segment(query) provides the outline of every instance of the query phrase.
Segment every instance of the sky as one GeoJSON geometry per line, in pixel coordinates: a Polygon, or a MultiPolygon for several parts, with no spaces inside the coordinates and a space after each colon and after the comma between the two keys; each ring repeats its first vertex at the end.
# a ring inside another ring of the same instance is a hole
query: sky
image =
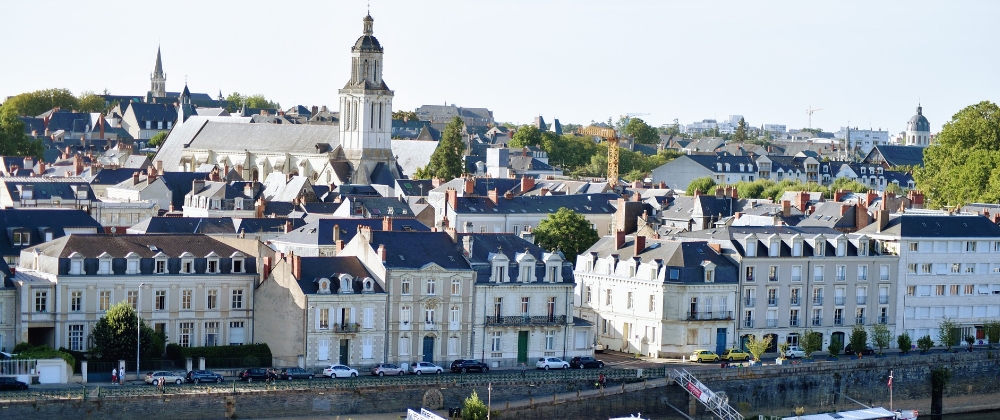
{"type": "Polygon", "coordinates": [[[283,105],[337,105],[338,90],[349,78],[350,49],[361,34],[366,9],[374,17],[374,33],[385,50],[384,80],[395,93],[393,109],[411,110],[426,103],[490,108],[498,122],[530,123],[536,115],[578,125],[635,112],[652,125],[726,118],[739,113],[753,126],[771,123],[797,128],[810,125],[805,109],[815,108],[811,125],[831,132],[845,125],[901,132],[919,102],[934,131],[964,107],[986,100],[997,102],[1000,91],[1000,56],[996,49],[1000,1],[854,1],[426,0],[368,0],[206,1],[0,0],[4,13],[0,49],[0,98],[51,87],[125,95],[145,95],[158,44],[162,49],[168,91],[181,91],[186,80],[192,92],[260,94],[283,105]]]}

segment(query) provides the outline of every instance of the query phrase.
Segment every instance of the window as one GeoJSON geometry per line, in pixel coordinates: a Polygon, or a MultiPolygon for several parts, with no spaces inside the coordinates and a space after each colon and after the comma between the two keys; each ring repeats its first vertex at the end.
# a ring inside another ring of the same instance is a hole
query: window
{"type": "Polygon", "coordinates": [[[496,297],[494,300],[494,315],[498,320],[503,316],[502,312],[502,308],[503,298],[501,297],[496,297]]]}
{"type": "Polygon", "coordinates": [[[459,351],[459,337],[449,337],[448,342],[448,354],[452,356],[458,355],[459,351]]]}
{"type": "Polygon", "coordinates": [[[429,325],[433,325],[435,322],[435,309],[425,309],[425,323],[429,325]]]}
{"type": "Polygon", "coordinates": [[[408,356],[410,349],[410,339],[407,335],[399,338],[399,354],[402,356],[408,356]]]}
{"type": "Polygon", "coordinates": [[[137,309],[138,295],[138,290],[131,290],[127,292],[127,300],[134,310],[137,309]]]}
{"type": "Polygon", "coordinates": [[[857,268],[857,276],[858,281],[863,281],[867,280],[868,265],[859,265],[857,268]]]}
{"type": "Polygon", "coordinates": [[[166,310],[166,290],[156,290],[154,293],[154,306],[155,310],[166,310]]]}
{"type": "Polygon", "coordinates": [[[193,266],[193,260],[183,260],[182,262],[181,269],[181,273],[190,274],[194,273],[193,266]]]}
{"type": "Polygon", "coordinates": [[[231,309],[243,309],[243,289],[232,289],[232,296],[231,309]]]}
{"type": "Polygon", "coordinates": [[[837,265],[836,268],[836,280],[839,281],[845,281],[846,279],[846,266],[844,265],[837,265]]]}
{"type": "Polygon", "coordinates": [[[408,306],[402,306],[400,310],[400,321],[405,325],[409,324],[411,321],[411,308],[408,306]]]}
{"type": "Polygon", "coordinates": [[[914,296],[915,294],[915,286],[907,286],[906,293],[909,296],[914,296]]]}
{"type": "Polygon", "coordinates": [[[461,280],[459,279],[453,279],[451,283],[451,295],[453,296],[457,296],[461,294],[461,280]]]}
{"type": "Polygon", "coordinates": [[[555,343],[554,331],[546,331],[545,334],[545,350],[554,350],[554,341],[555,343]]]}
{"type": "Polygon", "coordinates": [[[754,282],[755,280],[754,271],[755,273],[755,267],[751,266],[747,266],[749,267],[746,267],[746,282],[754,282]]]}
{"type": "Polygon", "coordinates": [[[966,245],[966,252],[976,252],[976,248],[977,242],[973,241],[967,241],[965,245],[966,245]]]}
{"type": "Polygon", "coordinates": [[[959,293],[959,285],[950,285],[949,288],[949,295],[952,296],[957,296],[959,293]]]}
{"type": "Polygon", "coordinates": [[[932,264],[928,263],[922,263],[924,264],[920,264],[920,274],[930,274],[932,271],[932,264]]]}
{"type": "Polygon", "coordinates": [[[970,295],[974,294],[974,286],[972,285],[964,285],[964,289],[963,294],[966,295],[970,295]]]}
{"type": "Polygon", "coordinates": [[[329,308],[318,308],[318,328],[323,330],[328,329],[330,324],[329,319],[329,308]]]}
{"type": "Polygon", "coordinates": [[[111,258],[109,257],[99,259],[99,265],[98,274],[112,274],[111,265],[111,258]]]}
{"type": "Polygon", "coordinates": [[[79,312],[82,308],[82,297],[83,291],[72,291],[70,301],[70,310],[74,312],[79,312]]]}
{"type": "Polygon", "coordinates": [[[907,266],[907,273],[910,274],[916,274],[917,272],[917,264],[915,263],[909,263],[907,266]]]}
{"type": "Polygon", "coordinates": [[[776,266],[769,266],[768,277],[768,281],[773,282],[778,281],[777,274],[778,276],[778,267],[776,266]]]}
{"type": "Polygon", "coordinates": [[[975,272],[975,265],[973,264],[967,264],[965,268],[964,273],[969,274],[974,274],[975,272]]]}
{"type": "Polygon", "coordinates": [[[362,327],[368,329],[374,328],[374,308],[364,308],[363,310],[362,327]]]}
{"type": "Polygon", "coordinates": [[[213,310],[217,309],[217,303],[218,305],[217,297],[218,291],[213,289],[207,291],[207,296],[206,309],[213,310]]]}
{"type": "Polygon", "coordinates": [[[99,294],[99,303],[98,301],[100,311],[106,311],[110,308],[111,295],[111,291],[101,291],[99,294]]]}
{"type": "Polygon", "coordinates": [[[607,289],[606,292],[606,300],[605,304],[607,305],[611,305],[612,301],[612,291],[611,289],[607,289]]]}
{"type": "Polygon", "coordinates": [[[550,323],[552,321],[555,315],[555,310],[556,298],[554,297],[549,297],[547,303],[547,315],[549,319],[550,323]]]}
{"type": "Polygon", "coordinates": [[[69,346],[70,350],[77,351],[84,351],[84,342],[83,338],[84,334],[84,325],[80,324],[74,324],[68,326],[68,330],[69,346]]]}
{"type": "Polygon", "coordinates": [[[936,285],[935,287],[935,291],[934,295],[936,296],[940,296],[944,295],[945,291],[945,286],[943,285],[936,285]]]}
{"type": "Polygon", "coordinates": [[[585,289],[585,299],[586,303],[591,303],[592,301],[592,290],[591,286],[586,286],[585,289]]]}
{"type": "Polygon", "coordinates": [[[799,282],[802,281],[802,277],[801,273],[802,271],[802,266],[792,266],[791,269],[791,281],[795,282],[799,282]]]}
{"type": "Polygon", "coordinates": [[[204,346],[214,346],[218,345],[219,322],[205,322],[205,337],[204,346]]]}
{"type": "Polygon", "coordinates": [[[192,290],[182,290],[182,302],[181,309],[188,310],[192,309],[192,297],[193,293],[192,290]]]}
{"type": "Polygon", "coordinates": [[[230,321],[229,338],[229,345],[241,345],[245,343],[244,336],[244,321],[230,321]]]}
{"type": "Polygon", "coordinates": [[[182,347],[191,347],[191,336],[193,332],[194,327],[194,323],[185,323],[181,322],[179,326],[178,344],[182,347]]]}
{"type": "Polygon", "coordinates": [[[887,281],[889,280],[889,276],[890,266],[887,264],[884,264],[880,265],[880,281],[887,281]]]}
{"type": "Polygon", "coordinates": [[[631,309],[633,306],[633,291],[632,293],[631,291],[627,293],[627,309],[631,309]]]}
{"type": "Polygon", "coordinates": [[[649,298],[649,312],[654,312],[655,308],[655,295],[650,295],[649,298]]]}
{"type": "Polygon", "coordinates": [[[401,294],[405,295],[409,295],[411,294],[410,287],[410,280],[405,278],[401,280],[401,294]]]}
{"type": "Polygon", "coordinates": [[[952,264],[951,265],[951,273],[956,274],[960,273],[961,271],[960,264],[954,263],[952,264]]]}
{"type": "Polygon", "coordinates": [[[521,300],[521,314],[526,317],[529,313],[529,297],[522,297],[521,300]]]}
{"type": "Polygon", "coordinates": [[[428,279],[426,282],[426,294],[429,295],[436,295],[436,280],[434,279],[428,279]]]}
{"type": "Polygon", "coordinates": [[[491,347],[491,351],[498,352],[502,351],[502,332],[496,331],[492,333],[491,347]]]}
{"type": "Polygon", "coordinates": [[[362,340],[362,359],[372,359],[373,355],[373,351],[374,337],[363,337],[362,340]]]}
{"type": "Polygon", "coordinates": [[[814,266],[814,271],[813,280],[819,282],[823,281],[824,279],[824,266],[820,265],[816,265],[818,266],[814,266]]]}
{"type": "Polygon", "coordinates": [[[450,310],[449,317],[450,329],[458,329],[461,319],[460,309],[458,306],[453,306],[450,310]]]}
{"type": "Polygon", "coordinates": [[[155,262],[155,273],[158,274],[162,274],[166,273],[166,260],[164,259],[157,259],[155,262]]]}
{"type": "Polygon", "coordinates": [[[209,259],[207,262],[207,272],[210,273],[217,273],[219,272],[218,267],[219,267],[218,260],[216,259],[209,259]]]}
{"type": "Polygon", "coordinates": [[[135,254],[131,252],[127,259],[127,263],[126,274],[139,274],[139,257],[135,254]]]}

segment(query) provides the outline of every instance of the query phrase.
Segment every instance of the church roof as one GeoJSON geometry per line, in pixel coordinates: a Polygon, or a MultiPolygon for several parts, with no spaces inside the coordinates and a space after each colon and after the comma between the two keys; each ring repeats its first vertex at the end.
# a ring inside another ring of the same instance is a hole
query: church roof
{"type": "Polygon", "coordinates": [[[910,118],[907,124],[907,131],[930,132],[930,126],[929,122],[926,117],[922,116],[922,107],[918,105],[917,110],[917,114],[910,118]]]}

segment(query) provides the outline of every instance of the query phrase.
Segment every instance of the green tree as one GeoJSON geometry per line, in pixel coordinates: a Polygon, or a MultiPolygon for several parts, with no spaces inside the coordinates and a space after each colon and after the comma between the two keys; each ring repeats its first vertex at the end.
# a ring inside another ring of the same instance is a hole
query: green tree
{"type": "Polygon", "coordinates": [[[1000,342],[1000,321],[996,320],[983,320],[983,329],[989,343],[989,347],[992,349],[995,343],[1000,342]]]}
{"type": "Polygon", "coordinates": [[[592,157],[598,152],[598,146],[590,137],[571,134],[565,134],[561,136],[547,136],[543,137],[542,148],[547,152],[550,163],[557,165],[565,170],[571,171],[586,165],[590,162],[592,157]]]}
{"type": "Polygon", "coordinates": [[[476,391],[472,391],[471,395],[464,400],[464,404],[461,413],[462,420],[485,420],[488,416],[488,408],[484,402],[477,395],[476,391]]]}
{"type": "Polygon", "coordinates": [[[883,349],[888,348],[892,337],[891,333],[886,324],[876,323],[871,326],[872,343],[879,349],[879,354],[883,354],[883,349]]]}
{"type": "Polygon", "coordinates": [[[631,118],[622,130],[622,133],[631,137],[636,143],[643,144],[655,144],[659,143],[659,135],[656,129],[651,127],[640,118],[631,118]]]}
{"type": "Polygon", "coordinates": [[[577,256],[595,243],[599,238],[597,233],[586,218],[572,210],[562,207],[557,212],[551,214],[540,222],[534,232],[537,245],[551,252],[562,251],[567,260],[575,262],[577,256]]]}
{"type": "Polygon", "coordinates": [[[75,110],[78,105],[78,99],[67,89],[46,89],[19,94],[7,100],[2,106],[12,109],[17,116],[36,116],[57,107],[67,111],[75,110]]]}
{"type": "Polygon", "coordinates": [[[33,139],[25,134],[24,123],[17,116],[14,108],[9,108],[5,105],[0,108],[0,155],[7,156],[32,156],[36,158],[40,158],[44,149],[44,146],[41,140],[33,139]]]}
{"type": "Polygon", "coordinates": [[[934,342],[930,335],[926,335],[917,340],[917,346],[921,351],[925,353],[931,349],[934,345],[934,342]]]}
{"type": "Polygon", "coordinates": [[[749,141],[750,137],[745,120],[742,118],[738,121],[738,125],[736,130],[731,139],[736,142],[744,142],[749,141]]]}
{"type": "Polygon", "coordinates": [[[713,192],[716,185],[714,181],[711,177],[700,177],[702,178],[697,178],[691,181],[686,190],[686,194],[691,196],[695,195],[695,191],[697,191],[701,194],[710,194],[708,193],[713,192]]]}
{"type": "Polygon", "coordinates": [[[398,110],[392,112],[392,120],[410,120],[415,121],[419,119],[415,111],[410,111],[398,110]]]}
{"type": "Polygon", "coordinates": [[[961,331],[958,325],[954,320],[944,316],[939,322],[938,337],[938,342],[944,344],[949,352],[952,346],[958,344],[961,338],[961,331]]]}
{"type": "Polygon", "coordinates": [[[764,335],[762,339],[758,339],[755,335],[752,334],[747,337],[746,347],[748,352],[752,355],[754,360],[759,362],[761,355],[763,355],[772,342],[773,336],[769,335],[764,335]]]}
{"type": "Polygon", "coordinates": [[[840,335],[835,335],[831,337],[830,345],[827,348],[830,356],[834,357],[838,357],[844,346],[840,335]]]}
{"type": "Polygon", "coordinates": [[[860,324],[855,324],[852,329],[849,340],[852,351],[860,357],[868,343],[868,334],[866,328],[860,324]]]}
{"type": "Polygon", "coordinates": [[[457,115],[447,125],[441,134],[441,138],[426,167],[420,168],[414,176],[419,179],[438,178],[449,180],[459,177],[465,171],[462,157],[465,146],[461,134],[463,122],[457,115]]]}
{"type": "Polygon", "coordinates": [[[897,337],[897,345],[899,349],[903,354],[907,353],[911,350],[912,346],[912,340],[908,333],[905,332],[897,337]]]}
{"type": "Polygon", "coordinates": [[[897,196],[901,196],[904,194],[903,190],[898,184],[891,182],[890,181],[884,189],[885,192],[890,192],[896,195],[897,196]]]}
{"type": "Polygon", "coordinates": [[[539,146],[542,142],[542,132],[537,127],[530,125],[523,125],[516,130],[512,138],[508,143],[508,147],[515,148],[519,148],[535,146],[539,146]]]}
{"type": "Polygon", "coordinates": [[[931,386],[932,384],[931,418],[940,418],[943,411],[943,393],[946,386],[952,378],[952,373],[947,366],[936,366],[931,369],[931,386]]]}
{"type": "Polygon", "coordinates": [[[928,202],[926,207],[957,206],[975,202],[996,202],[1000,197],[1000,135],[1000,107],[990,101],[984,101],[961,110],[946,123],[931,145],[924,149],[924,166],[915,170],[913,174],[917,185],[925,192],[928,202]]]}
{"type": "Polygon", "coordinates": [[[807,358],[811,358],[811,355],[816,352],[821,350],[822,346],[822,335],[818,332],[810,330],[806,330],[800,339],[800,344],[807,358]]]}
{"type": "Polygon", "coordinates": [[[269,109],[281,109],[280,103],[271,101],[267,99],[261,94],[256,94],[246,97],[244,102],[248,108],[269,109]]]}
{"type": "MultiPolygon", "coordinates": [[[[105,360],[129,360],[136,356],[136,312],[128,302],[124,300],[112,306],[98,322],[93,329],[94,345],[93,353],[99,358],[105,360]]],[[[162,354],[165,337],[155,332],[142,321],[140,328],[143,358],[159,358],[162,354]]]]}
{"type": "Polygon", "coordinates": [[[104,112],[106,108],[105,101],[103,97],[97,95],[91,91],[85,91],[81,93],[77,99],[78,104],[76,108],[77,112],[104,112]]]}
{"type": "Polygon", "coordinates": [[[148,145],[151,147],[160,147],[167,136],[167,131],[161,131],[154,135],[149,141],[148,145]]]}

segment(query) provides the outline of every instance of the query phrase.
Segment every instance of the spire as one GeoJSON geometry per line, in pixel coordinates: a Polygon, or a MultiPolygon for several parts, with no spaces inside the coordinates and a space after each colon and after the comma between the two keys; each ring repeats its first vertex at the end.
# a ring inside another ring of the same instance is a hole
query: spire
{"type": "Polygon", "coordinates": [[[150,78],[151,82],[150,95],[152,97],[166,97],[165,86],[166,76],[163,71],[162,64],[160,47],[158,45],[156,60],[154,67],[154,71],[150,78]]]}
{"type": "Polygon", "coordinates": [[[372,36],[373,34],[373,18],[372,18],[369,13],[363,20],[364,24],[364,35],[368,36],[372,36]]]}
{"type": "Polygon", "coordinates": [[[158,46],[157,54],[155,63],[154,72],[154,76],[163,76],[162,64],[160,47],[158,46]]]}
{"type": "Polygon", "coordinates": [[[922,115],[922,107],[920,103],[921,102],[918,102],[917,113],[917,115],[922,115]]]}

